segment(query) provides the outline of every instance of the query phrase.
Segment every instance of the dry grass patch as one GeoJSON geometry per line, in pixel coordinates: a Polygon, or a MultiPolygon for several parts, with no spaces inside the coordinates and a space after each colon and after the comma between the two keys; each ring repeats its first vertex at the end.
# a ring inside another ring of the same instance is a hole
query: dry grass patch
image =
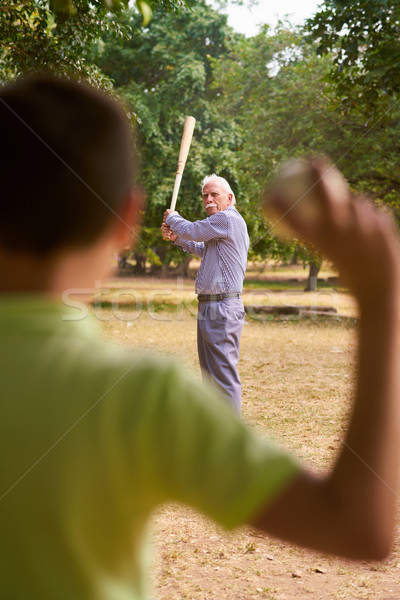
{"type": "MultiPolygon", "coordinates": [[[[196,316],[197,304],[193,280],[178,278],[165,279],[153,278],[114,278],[109,280],[91,296],[85,299],[96,303],[100,306],[109,307],[118,312],[119,308],[126,308],[153,313],[164,311],[177,311],[176,319],[181,319],[183,313],[196,316]]],[[[338,314],[348,317],[356,317],[357,311],[353,298],[348,294],[332,288],[321,288],[317,292],[309,293],[304,292],[302,286],[292,287],[288,284],[282,289],[269,288],[267,283],[259,281],[260,287],[254,287],[254,284],[245,282],[243,293],[243,301],[246,306],[263,305],[271,305],[284,307],[291,306],[333,307],[338,314]]],[[[337,319],[336,315],[328,318],[337,319]]]]}

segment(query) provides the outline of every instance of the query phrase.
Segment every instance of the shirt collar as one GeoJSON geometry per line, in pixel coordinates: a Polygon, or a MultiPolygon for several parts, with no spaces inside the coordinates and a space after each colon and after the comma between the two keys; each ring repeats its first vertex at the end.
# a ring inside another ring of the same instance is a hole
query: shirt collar
{"type": "Polygon", "coordinates": [[[42,294],[0,294],[0,334],[29,334],[44,335],[54,333],[65,335],[83,335],[92,337],[96,330],[93,320],[89,315],[89,310],[85,304],[76,302],[66,305],[52,297],[42,294]]]}

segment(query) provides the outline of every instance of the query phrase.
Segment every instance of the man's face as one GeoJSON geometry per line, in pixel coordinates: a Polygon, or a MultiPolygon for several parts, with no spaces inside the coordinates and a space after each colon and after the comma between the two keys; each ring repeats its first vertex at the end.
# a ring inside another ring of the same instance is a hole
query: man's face
{"type": "Polygon", "coordinates": [[[210,181],[204,186],[202,194],[203,202],[206,211],[209,217],[210,216],[224,210],[231,205],[232,201],[232,194],[226,192],[221,183],[217,181],[210,181]]]}

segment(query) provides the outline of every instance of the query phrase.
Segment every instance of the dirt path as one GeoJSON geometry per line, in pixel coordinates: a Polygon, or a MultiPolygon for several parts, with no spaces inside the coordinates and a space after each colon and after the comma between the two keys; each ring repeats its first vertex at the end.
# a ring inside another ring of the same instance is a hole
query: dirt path
{"type": "Polygon", "coordinates": [[[155,538],[158,555],[156,564],[155,583],[156,596],[161,600],[191,599],[196,600],[297,600],[316,599],[321,600],[356,599],[398,600],[400,596],[399,562],[398,555],[394,555],[384,564],[351,563],[313,553],[266,538],[247,528],[233,534],[228,534],[184,507],[172,506],[163,509],[155,518],[155,538]]]}

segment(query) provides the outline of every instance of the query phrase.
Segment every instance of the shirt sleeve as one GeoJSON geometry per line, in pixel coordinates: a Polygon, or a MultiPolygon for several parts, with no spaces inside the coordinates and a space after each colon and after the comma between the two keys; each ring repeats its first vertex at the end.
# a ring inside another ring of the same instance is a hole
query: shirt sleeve
{"type": "Polygon", "coordinates": [[[203,220],[192,222],[186,220],[178,214],[171,214],[167,217],[166,222],[171,228],[174,233],[185,240],[188,240],[198,242],[206,242],[212,239],[225,238],[229,235],[229,220],[224,211],[221,211],[203,220]]]}
{"type": "Polygon", "coordinates": [[[178,238],[175,242],[171,242],[178,247],[183,251],[192,254],[199,257],[202,257],[205,249],[204,242],[197,242],[189,241],[178,238]]]}
{"type": "Polygon", "coordinates": [[[246,427],[225,400],[216,395],[213,389],[207,389],[195,380],[181,373],[181,368],[171,365],[166,372],[145,378],[154,398],[147,398],[139,434],[139,445],[132,454],[145,459],[146,467],[141,470],[145,480],[135,482],[144,495],[146,489],[152,489],[151,496],[155,504],[170,501],[182,502],[201,512],[226,528],[232,528],[250,522],[252,517],[267,506],[292,480],[299,471],[298,463],[286,452],[279,450],[246,427]]]}

